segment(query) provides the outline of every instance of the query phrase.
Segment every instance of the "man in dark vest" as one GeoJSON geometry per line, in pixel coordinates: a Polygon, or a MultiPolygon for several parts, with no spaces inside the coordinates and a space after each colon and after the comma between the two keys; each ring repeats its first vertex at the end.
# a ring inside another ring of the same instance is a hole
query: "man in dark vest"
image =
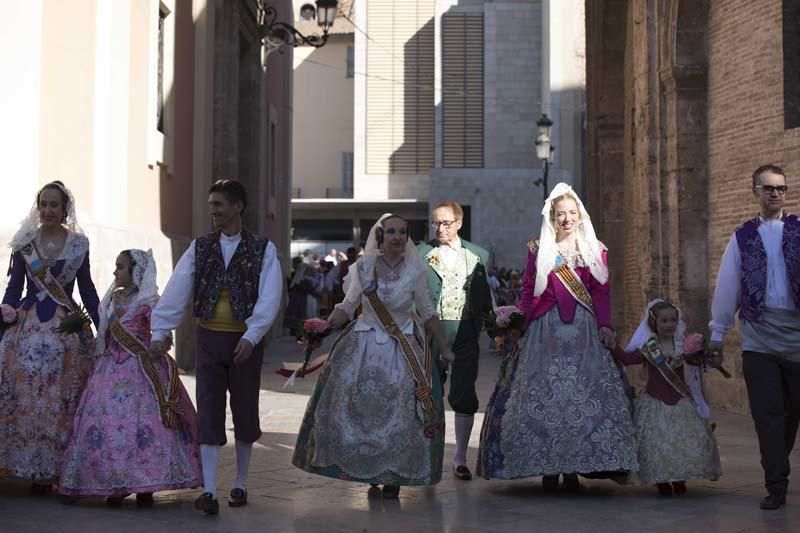
{"type": "Polygon", "coordinates": [[[709,350],[721,359],[723,334],[734,325],[734,316],[738,308],[742,354],[742,368],[758,439],[768,495],[760,502],[761,509],[776,509],[785,504],[790,468],[789,456],[794,444],[800,421],[800,219],[783,211],[787,190],[785,173],[778,166],[766,165],[756,170],[752,178],[752,191],[759,203],[760,214],[736,229],[725,250],[720,267],[712,306],[711,339],[709,350]]]}
{"type": "Polygon", "coordinates": [[[195,506],[207,514],[217,514],[219,506],[216,496],[216,474],[220,449],[227,441],[225,428],[226,412],[226,392],[230,392],[230,405],[233,416],[237,472],[229,500],[229,506],[238,507],[247,504],[246,482],[253,442],[260,438],[259,397],[263,349],[262,339],[271,326],[279,310],[282,287],[282,276],[274,244],[242,229],[242,214],[247,205],[246,190],[237,180],[219,180],[210,187],[208,203],[215,231],[193,241],[178,263],[151,317],[152,338],[151,353],[156,358],[169,348],[165,341],[180,322],[186,307],[193,300],[193,315],[196,321],[196,394],[201,455],[204,478],[204,493],[195,501],[195,506]]]}
{"type": "MultiPolygon", "coordinates": [[[[456,451],[453,460],[453,471],[456,478],[462,480],[470,480],[472,475],[467,465],[466,453],[476,412],[479,406],[475,385],[478,375],[479,339],[484,317],[492,308],[492,299],[487,277],[486,267],[489,255],[487,251],[459,237],[458,233],[463,221],[463,210],[459,204],[449,200],[437,206],[432,210],[431,225],[436,238],[428,243],[419,245],[418,249],[428,265],[427,278],[428,290],[441,321],[449,347],[456,354],[450,370],[450,385],[448,401],[455,414],[456,451]]],[[[440,371],[443,384],[447,375],[444,368],[440,371]]],[[[439,347],[433,346],[435,354],[439,347]]]]}

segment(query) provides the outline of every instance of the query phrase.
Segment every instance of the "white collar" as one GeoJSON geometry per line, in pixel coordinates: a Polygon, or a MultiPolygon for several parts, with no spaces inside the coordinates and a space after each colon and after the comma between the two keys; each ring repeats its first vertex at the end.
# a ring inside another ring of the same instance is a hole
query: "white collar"
{"type": "Polygon", "coordinates": [[[761,223],[765,223],[768,224],[772,223],[781,222],[783,221],[784,214],[781,210],[780,216],[776,219],[765,219],[760,213],[759,215],[759,219],[761,223]]]}
{"type": "Polygon", "coordinates": [[[238,233],[232,236],[225,235],[223,232],[220,232],[220,242],[224,241],[231,242],[238,240],[241,238],[241,232],[238,233]]]}
{"type": "Polygon", "coordinates": [[[451,243],[449,244],[444,244],[440,243],[440,247],[448,248],[454,251],[459,251],[462,247],[461,239],[457,236],[456,236],[455,240],[451,241],[451,243]]]}

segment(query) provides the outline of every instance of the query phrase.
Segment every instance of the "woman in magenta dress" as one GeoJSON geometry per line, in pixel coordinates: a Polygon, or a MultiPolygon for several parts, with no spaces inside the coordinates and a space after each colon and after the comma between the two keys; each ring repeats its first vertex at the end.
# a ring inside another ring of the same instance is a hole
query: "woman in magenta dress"
{"type": "Polygon", "coordinates": [[[579,489],[577,474],[603,476],[613,472],[629,471],[637,467],[636,451],[630,404],[618,369],[608,349],[615,345],[615,335],[611,325],[606,248],[597,240],[588,215],[578,197],[568,185],[559,182],[545,203],[540,240],[530,242],[520,307],[526,314],[526,332],[501,367],[499,381],[486,409],[477,470],[484,478],[507,479],[542,476],[545,490],[555,490],[563,473],[565,489],[579,489]]]}
{"type": "Polygon", "coordinates": [[[149,506],[153,503],[153,492],[202,486],[202,480],[195,410],[178,376],[174,361],[167,355],[152,361],[148,354],[150,339],[150,314],[158,299],[155,262],[150,251],[126,250],[117,257],[115,280],[100,305],[100,321],[96,352],[99,358],[82,397],[74,419],[72,439],[66,452],[60,487],[61,493],[68,496],[106,496],[109,505],[119,505],[130,493],[137,493],[137,505],[149,506]]]}

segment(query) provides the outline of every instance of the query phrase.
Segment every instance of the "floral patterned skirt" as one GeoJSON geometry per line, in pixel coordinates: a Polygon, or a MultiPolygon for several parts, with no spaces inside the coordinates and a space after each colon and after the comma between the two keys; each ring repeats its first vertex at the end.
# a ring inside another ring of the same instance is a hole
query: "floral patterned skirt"
{"type": "MultiPolygon", "coordinates": [[[[60,487],[62,493],[76,496],[109,495],[126,493],[153,492],[201,486],[203,480],[199,451],[195,410],[184,387],[180,387],[179,400],[184,414],[179,418],[177,426],[171,429],[164,427],[160,418],[158,402],[137,358],[132,356],[119,363],[109,353],[99,360],[86,388],[75,416],[73,435],[65,455],[60,487]]],[[[163,385],[166,390],[168,370],[164,360],[157,367],[163,385]]]]}
{"type": "Polygon", "coordinates": [[[507,357],[501,367],[496,388],[487,406],[481,436],[477,473],[484,478],[509,479],[564,473],[590,473],[628,471],[637,468],[635,439],[630,407],[619,372],[608,350],[601,344],[595,319],[588,311],[578,306],[573,324],[566,324],[561,321],[556,307],[532,323],[520,343],[517,355],[507,357]]]}
{"type": "MultiPolygon", "coordinates": [[[[344,332],[334,347],[311,396],[300,430],[293,459],[293,465],[309,472],[333,478],[375,484],[426,485],[437,483],[441,479],[444,441],[444,423],[442,393],[437,374],[433,372],[433,393],[436,410],[437,429],[433,435],[425,436],[422,412],[415,398],[413,376],[396,340],[388,338],[386,343],[378,344],[374,330],[354,331],[344,332]]],[[[422,347],[413,335],[406,336],[422,355],[422,347]]]]}
{"type": "Polygon", "coordinates": [[[707,422],[700,416],[690,401],[684,398],[674,405],[668,405],[646,394],[642,394],[635,401],[635,423],[639,448],[638,452],[639,470],[631,473],[630,481],[634,483],[649,484],[696,479],[717,480],[721,475],[720,459],[716,440],[707,422]]]}
{"type": "Polygon", "coordinates": [[[50,321],[40,323],[35,306],[29,310],[19,309],[18,322],[6,331],[0,343],[0,429],[0,474],[43,482],[55,481],[60,474],[64,452],[71,434],[73,417],[88,377],[92,370],[91,346],[83,344],[77,334],[63,335],[56,331],[67,312],[60,306],[50,321]]]}

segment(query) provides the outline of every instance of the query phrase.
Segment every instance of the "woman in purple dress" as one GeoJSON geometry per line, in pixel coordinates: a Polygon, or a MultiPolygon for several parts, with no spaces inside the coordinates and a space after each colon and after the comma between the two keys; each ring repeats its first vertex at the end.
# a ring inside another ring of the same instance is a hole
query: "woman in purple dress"
{"type": "Polygon", "coordinates": [[[98,297],[90,275],[89,242],[77,223],[74,198],[61,181],[47,183],[37,194],[35,204],[10,244],[13,252],[10,277],[3,301],[4,315],[15,316],[0,343],[0,475],[33,480],[33,493],[47,493],[60,474],[64,452],[70,437],[74,413],[93,364],[93,340],[89,323],[77,321],[77,327],[65,331],[61,322],[69,315],[78,316],[79,309],[71,297],[77,279],[82,302],[93,321],[97,323],[98,297]]]}

